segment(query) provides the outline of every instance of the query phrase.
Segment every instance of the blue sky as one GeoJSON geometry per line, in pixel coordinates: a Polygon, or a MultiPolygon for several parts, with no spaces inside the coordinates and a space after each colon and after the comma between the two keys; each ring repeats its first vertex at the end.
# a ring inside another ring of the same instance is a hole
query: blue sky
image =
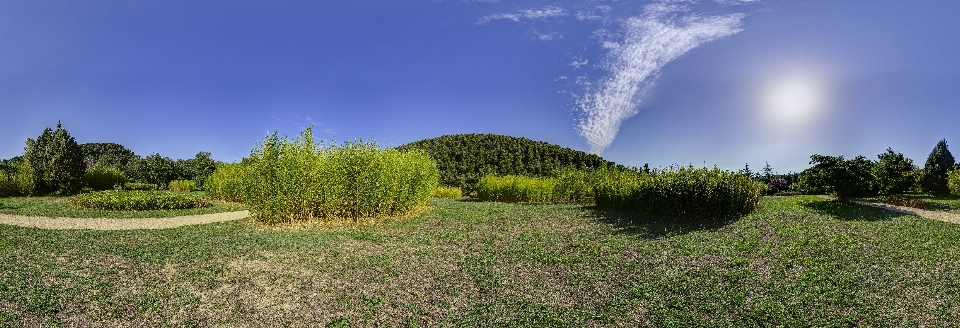
{"type": "Polygon", "coordinates": [[[320,139],[375,138],[382,145],[398,145],[421,139],[456,133],[498,133],[545,141],[584,151],[602,152],[603,157],[627,165],[707,164],[735,170],[747,163],[757,170],[766,162],[779,172],[804,170],[811,154],[875,157],[890,146],[921,165],[939,138],[960,146],[960,19],[960,1],[513,1],[509,0],[305,1],[95,1],[0,0],[0,159],[21,155],[25,140],[60,121],[79,142],[117,142],[144,156],[154,152],[173,158],[189,158],[199,151],[210,151],[217,160],[232,161],[245,156],[269,130],[294,136],[311,123],[320,139]]]}

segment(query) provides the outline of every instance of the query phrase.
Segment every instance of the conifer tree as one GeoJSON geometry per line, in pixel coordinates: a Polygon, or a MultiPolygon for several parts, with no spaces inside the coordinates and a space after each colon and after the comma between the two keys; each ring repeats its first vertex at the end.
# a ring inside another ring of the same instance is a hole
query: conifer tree
{"type": "Polygon", "coordinates": [[[26,156],[34,172],[34,183],[36,192],[40,194],[54,193],[63,194],[74,194],[79,192],[83,185],[83,178],[86,167],[81,147],[71,135],[58,122],[56,131],[46,128],[36,140],[28,139],[26,156]]]}
{"type": "Polygon", "coordinates": [[[949,150],[945,139],[941,139],[934,148],[928,157],[923,170],[923,176],[921,182],[921,188],[923,192],[932,195],[945,195],[949,193],[949,189],[947,183],[947,172],[955,166],[955,160],[949,150]]]}

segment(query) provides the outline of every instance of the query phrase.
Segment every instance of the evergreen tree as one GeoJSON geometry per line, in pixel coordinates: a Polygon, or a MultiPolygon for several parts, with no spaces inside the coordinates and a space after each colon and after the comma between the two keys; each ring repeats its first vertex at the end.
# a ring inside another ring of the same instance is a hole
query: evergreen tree
{"type": "Polygon", "coordinates": [[[58,122],[57,129],[53,131],[47,127],[36,140],[27,139],[27,151],[25,155],[34,172],[34,183],[36,192],[40,194],[54,193],[63,194],[74,194],[79,192],[83,185],[83,177],[86,167],[81,147],[71,135],[58,122]]]}
{"type": "Polygon", "coordinates": [[[928,157],[923,170],[923,176],[921,182],[921,189],[926,193],[932,195],[944,195],[949,194],[949,189],[947,183],[947,172],[955,166],[955,160],[949,150],[945,139],[941,139],[934,148],[928,157]]]}

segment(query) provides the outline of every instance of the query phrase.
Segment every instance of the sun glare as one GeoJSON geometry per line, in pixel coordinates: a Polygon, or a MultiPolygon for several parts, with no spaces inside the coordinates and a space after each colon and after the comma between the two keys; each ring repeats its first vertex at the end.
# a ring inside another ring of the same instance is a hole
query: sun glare
{"type": "Polygon", "coordinates": [[[825,104],[825,93],[821,85],[816,78],[802,74],[791,74],[780,78],[773,83],[767,86],[764,92],[763,109],[765,116],[781,124],[800,125],[809,121],[817,115],[823,108],[825,104]]]}

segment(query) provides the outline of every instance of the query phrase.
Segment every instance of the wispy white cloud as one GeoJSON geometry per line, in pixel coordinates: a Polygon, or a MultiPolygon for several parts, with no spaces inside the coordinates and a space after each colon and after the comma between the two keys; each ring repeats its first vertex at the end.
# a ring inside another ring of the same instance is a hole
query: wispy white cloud
{"type": "Polygon", "coordinates": [[[673,60],[704,43],[740,32],[743,14],[733,14],[722,16],[702,16],[689,13],[684,6],[661,4],[648,5],[640,16],[628,18],[622,24],[622,32],[617,34],[616,40],[604,40],[603,45],[609,52],[600,65],[608,74],[594,83],[585,79],[577,80],[586,86],[586,92],[576,102],[581,115],[576,128],[578,132],[587,142],[591,153],[600,154],[614,141],[622,122],[638,114],[638,105],[643,95],[655,82],[662,67],[673,60]]]}
{"type": "Polygon", "coordinates": [[[558,33],[559,32],[540,33],[535,30],[533,32],[538,40],[545,41],[560,39],[563,37],[562,34],[558,33]]]}
{"type": "Polygon", "coordinates": [[[597,6],[584,10],[578,10],[575,16],[578,20],[597,20],[606,19],[611,11],[612,11],[612,7],[608,5],[601,5],[597,6]]]}
{"type": "Polygon", "coordinates": [[[548,6],[540,9],[530,9],[515,11],[517,12],[495,14],[482,17],[476,22],[479,25],[485,24],[497,20],[508,20],[518,22],[525,19],[530,20],[545,19],[566,16],[567,12],[563,8],[555,6],[548,6]]]}

